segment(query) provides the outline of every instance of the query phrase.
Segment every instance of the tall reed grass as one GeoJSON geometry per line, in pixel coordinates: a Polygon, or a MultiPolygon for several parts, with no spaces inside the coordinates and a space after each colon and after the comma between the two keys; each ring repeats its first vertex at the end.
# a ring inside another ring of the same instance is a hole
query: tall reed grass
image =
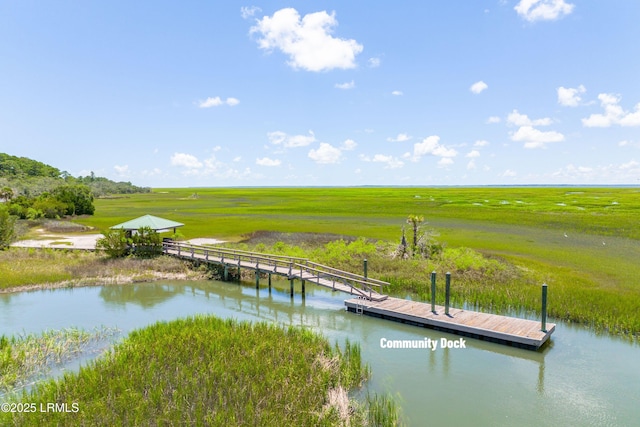
{"type": "Polygon", "coordinates": [[[345,396],[335,390],[356,388],[369,376],[369,370],[361,363],[359,346],[348,342],[344,349],[330,345],[326,339],[305,329],[219,319],[214,317],[197,316],[168,322],[160,322],[132,333],[104,357],[92,362],[75,373],[37,385],[32,391],[21,396],[22,401],[39,404],[49,402],[77,404],[79,411],[75,413],[28,413],[0,414],[0,423],[18,426],[75,425],[107,426],[124,425],[210,425],[308,426],[364,425],[365,416],[353,402],[347,402],[347,411],[340,411],[340,400],[329,396],[345,396]]]}
{"type": "Polygon", "coordinates": [[[30,334],[11,337],[0,336],[0,394],[8,394],[36,379],[40,378],[48,373],[52,367],[59,365],[83,354],[94,345],[107,339],[118,332],[112,328],[101,327],[91,331],[87,331],[75,328],[69,328],[61,330],[47,330],[39,334],[30,334]]]}
{"type": "Polygon", "coordinates": [[[434,270],[437,276],[436,303],[444,306],[445,290],[445,273],[450,272],[452,277],[451,304],[455,307],[466,307],[494,312],[500,314],[526,313],[530,315],[539,315],[541,308],[541,284],[549,283],[548,315],[555,319],[582,324],[597,331],[623,336],[633,340],[640,340],[640,293],[632,289],[627,290],[614,286],[595,286],[584,273],[556,266],[540,265],[530,260],[525,263],[518,259],[485,255],[469,248],[444,248],[443,252],[432,259],[393,259],[394,245],[383,241],[374,242],[361,238],[354,241],[334,241],[321,246],[307,245],[291,245],[278,241],[270,247],[262,243],[257,246],[246,243],[232,245],[248,250],[261,250],[265,252],[309,258],[316,262],[356,273],[363,273],[363,259],[368,259],[368,276],[389,282],[392,286],[384,292],[397,296],[431,301],[430,275],[434,270]]]}

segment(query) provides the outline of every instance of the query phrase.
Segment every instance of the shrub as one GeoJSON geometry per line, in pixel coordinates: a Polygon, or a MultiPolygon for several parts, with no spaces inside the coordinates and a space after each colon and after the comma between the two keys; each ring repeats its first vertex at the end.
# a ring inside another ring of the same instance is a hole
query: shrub
{"type": "Polygon", "coordinates": [[[132,236],[133,248],[133,255],[140,257],[153,257],[162,253],[162,239],[159,233],[149,227],[142,227],[132,236]]]}
{"type": "Polygon", "coordinates": [[[0,206],[0,249],[4,249],[9,246],[13,239],[15,235],[15,217],[10,215],[9,210],[4,204],[0,206]]]}
{"type": "Polygon", "coordinates": [[[112,258],[124,257],[128,252],[132,242],[126,235],[125,231],[121,229],[112,229],[103,233],[104,237],[97,240],[96,243],[96,249],[105,251],[108,256],[112,258]]]}

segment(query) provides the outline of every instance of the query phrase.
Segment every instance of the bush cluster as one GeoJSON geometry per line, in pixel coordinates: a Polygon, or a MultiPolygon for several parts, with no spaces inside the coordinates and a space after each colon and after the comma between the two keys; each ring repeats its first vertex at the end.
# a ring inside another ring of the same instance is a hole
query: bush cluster
{"type": "Polygon", "coordinates": [[[112,258],[117,258],[132,255],[139,257],[153,257],[162,253],[162,239],[159,233],[149,227],[143,227],[131,233],[121,229],[111,229],[103,233],[104,237],[100,239],[96,242],[96,249],[105,251],[108,256],[112,258]]]}
{"type": "Polygon", "coordinates": [[[65,184],[57,187],[50,192],[44,192],[36,196],[20,195],[14,198],[12,192],[8,188],[4,190],[6,203],[8,207],[10,214],[22,219],[34,220],[41,218],[55,219],[70,215],[93,215],[95,208],[93,202],[93,196],[89,187],[82,184],[65,184]]]}

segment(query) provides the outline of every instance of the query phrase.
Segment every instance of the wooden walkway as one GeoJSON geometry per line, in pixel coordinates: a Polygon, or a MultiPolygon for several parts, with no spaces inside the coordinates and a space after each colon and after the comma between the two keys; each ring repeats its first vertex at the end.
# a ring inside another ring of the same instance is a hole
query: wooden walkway
{"type": "Polygon", "coordinates": [[[383,301],[377,302],[356,298],[345,301],[346,306],[349,311],[397,321],[483,340],[496,342],[537,351],[548,340],[555,329],[555,324],[546,323],[546,332],[541,330],[541,323],[536,321],[451,308],[449,314],[445,314],[445,307],[435,305],[435,312],[431,310],[431,304],[390,297],[383,301]]]}
{"type": "Polygon", "coordinates": [[[321,286],[352,295],[357,297],[344,301],[348,311],[411,324],[483,340],[491,341],[532,350],[537,350],[548,341],[555,328],[555,324],[546,323],[546,331],[541,331],[541,323],[535,321],[451,308],[447,316],[443,306],[435,306],[435,311],[431,311],[431,304],[390,297],[384,294],[384,289],[389,283],[370,278],[311,262],[307,259],[250,252],[219,247],[208,247],[184,244],[169,241],[163,243],[163,253],[177,257],[224,266],[225,281],[230,268],[255,270],[256,274],[256,286],[259,286],[259,274],[268,274],[270,284],[272,274],[286,277],[291,283],[291,296],[293,297],[293,283],[295,279],[301,280],[303,293],[307,281],[321,286]]]}
{"type": "Polygon", "coordinates": [[[384,286],[389,286],[389,283],[340,270],[312,262],[307,259],[250,252],[219,247],[214,248],[170,242],[163,242],[163,253],[178,257],[225,266],[225,279],[228,268],[243,268],[270,275],[274,274],[286,277],[290,280],[298,279],[303,282],[303,293],[305,282],[310,282],[333,290],[347,293],[371,301],[382,301],[388,297],[382,293],[384,286]]]}

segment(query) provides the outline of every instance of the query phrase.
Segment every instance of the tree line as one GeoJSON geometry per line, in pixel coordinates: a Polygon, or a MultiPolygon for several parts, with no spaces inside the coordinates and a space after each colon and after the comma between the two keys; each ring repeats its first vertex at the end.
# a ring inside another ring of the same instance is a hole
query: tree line
{"type": "MultiPolygon", "coordinates": [[[[64,184],[86,185],[91,190],[91,194],[95,197],[102,197],[114,194],[144,193],[152,191],[147,187],[141,187],[133,185],[129,182],[116,182],[103,177],[98,177],[92,172],[86,176],[73,177],[67,172],[46,164],[29,158],[13,156],[5,153],[0,153],[0,189],[10,188],[14,196],[37,197],[43,193],[50,192],[57,187],[64,184]]],[[[0,201],[4,198],[0,197],[0,201]]]]}
{"type": "Polygon", "coordinates": [[[111,194],[124,194],[150,192],[150,188],[133,186],[130,182],[115,182],[103,177],[98,177],[92,172],[87,176],[73,177],[67,172],[41,162],[24,157],[11,156],[5,153],[0,153],[0,249],[7,246],[14,236],[14,227],[16,219],[35,220],[42,218],[56,219],[68,216],[93,215],[95,211],[94,198],[107,196],[111,194]]]}

